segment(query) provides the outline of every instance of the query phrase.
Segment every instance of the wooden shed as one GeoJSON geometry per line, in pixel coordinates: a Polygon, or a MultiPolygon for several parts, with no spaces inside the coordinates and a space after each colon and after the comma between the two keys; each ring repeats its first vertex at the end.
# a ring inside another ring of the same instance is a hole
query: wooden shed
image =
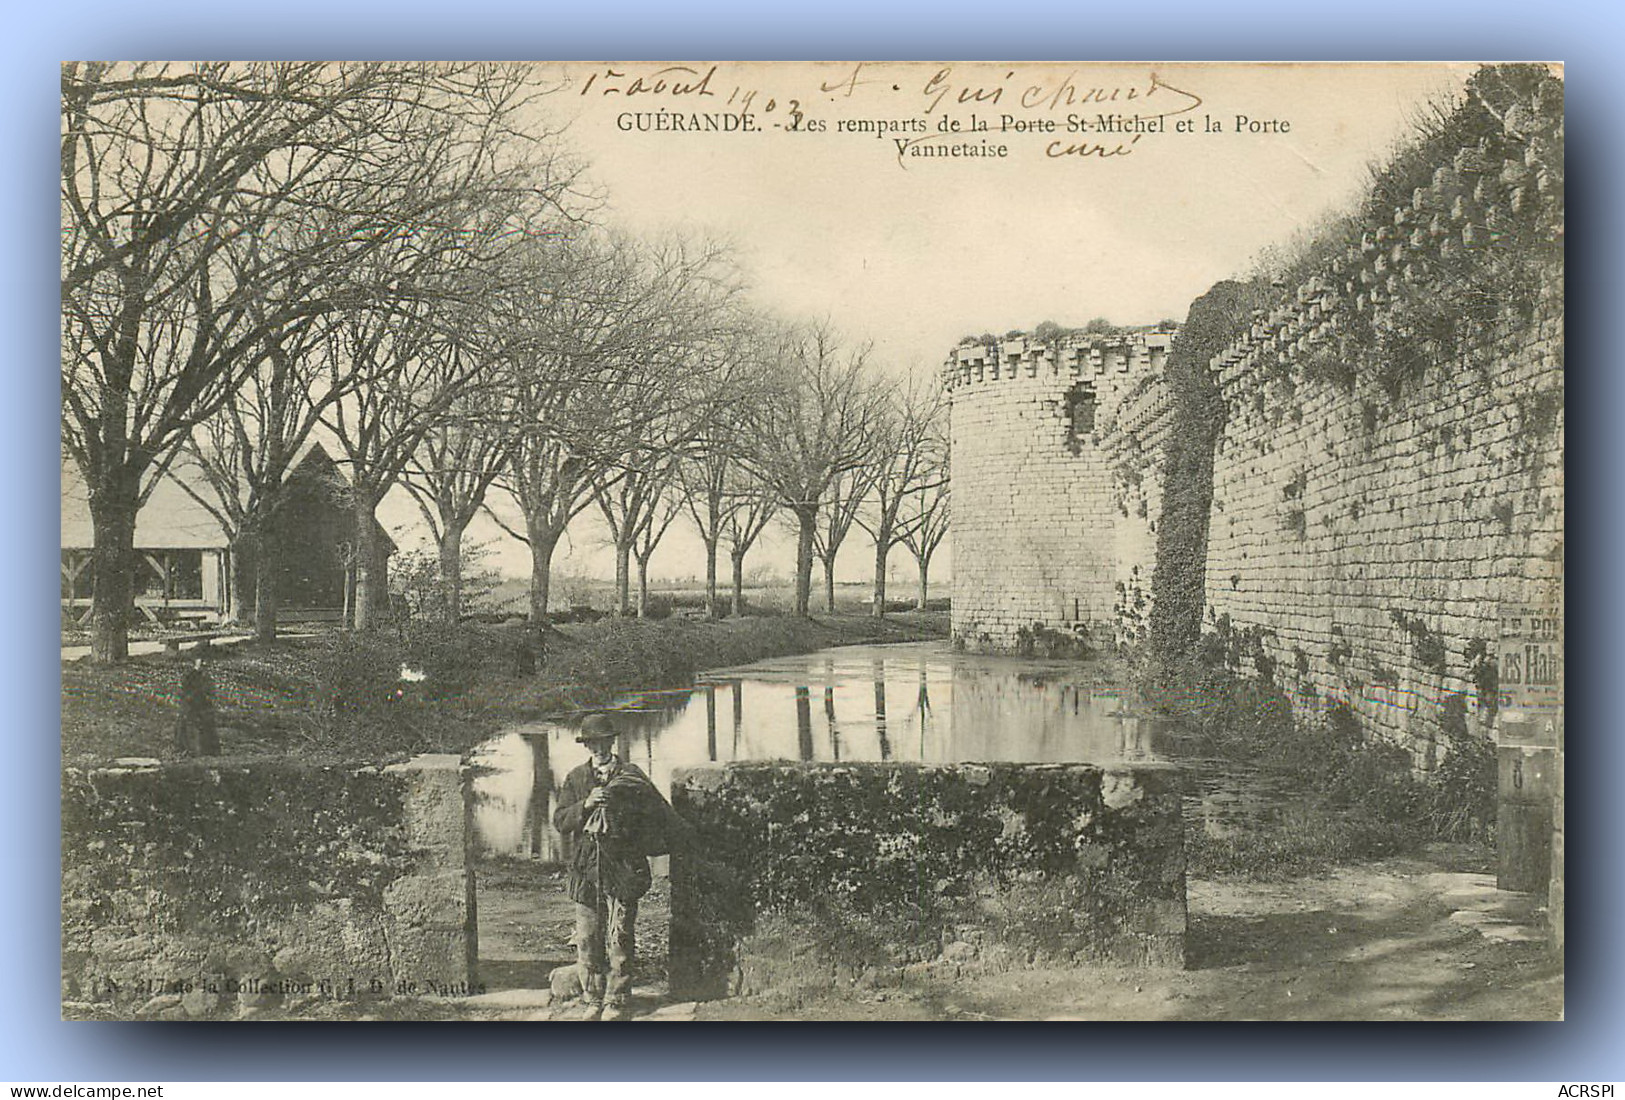
{"type": "MultiPolygon", "coordinates": [[[[207,622],[249,618],[252,614],[256,565],[251,548],[234,546],[218,518],[203,502],[215,499],[213,490],[194,467],[177,466],[161,478],[136,516],[134,602],[138,613],[154,623],[191,620],[207,622]]],[[[338,621],[344,617],[353,595],[354,516],[346,499],[349,482],[320,443],[310,445],[289,474],[282,526],[283,540],[278,589],[279,618],[338,621]]],[[[89,615],[93,584],[91,561],[93,532],[85,484],[71,461],[62,466],[61,527],[61,598],[65,616],[81,619],[89,615]]],[[[377,575],[387,578],[388,559],[396,547],[381,527],[374,528],[380,549],[377,575]]],[[[387,583],[377,587],[381,602],[387,600],[387,583]]]]}

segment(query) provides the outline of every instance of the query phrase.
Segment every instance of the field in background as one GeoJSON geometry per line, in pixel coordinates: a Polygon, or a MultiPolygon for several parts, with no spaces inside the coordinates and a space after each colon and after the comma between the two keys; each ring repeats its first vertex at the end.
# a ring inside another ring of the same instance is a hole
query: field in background
{"type": "MultiPolygon", "coordinates": [[[[584,606],[600,612],[612,612],[616,606],[615,589],[612,581],[578,577],[555,577],[552,584],[552,610],[557,613],[584,606]]],[[[524,578],[504,578],[470,606],[475,613],[523,615],[528,610],[529,580],[524,578]]],[[[744,593],[748,609],[759,613],[784,614],[792,610],[794,593],[792,581],[771,579],[745,584],[744,593]]],[[[705,592],[704,583],[666,583],[651,585],[650,598],[663,597],[668,607],[703,607],[705,592]]],[[[837,583],[835,614],[865,614],[871,609],[872,583],[867,581],[837,583]]],[[[888,608],[914,607],[917,587],[911,579],[888,587],[888,608]]],[[[946,610],[950,587],[946,581],[932,586],[929,600],[930,610],[946,610]]],[[[816,614],[827,613],[821,579],[815,582],[811,611],[816,614]]],[[[719,598],[726,606],[731,599],[731,587],[719,585],[719,598]]]]}

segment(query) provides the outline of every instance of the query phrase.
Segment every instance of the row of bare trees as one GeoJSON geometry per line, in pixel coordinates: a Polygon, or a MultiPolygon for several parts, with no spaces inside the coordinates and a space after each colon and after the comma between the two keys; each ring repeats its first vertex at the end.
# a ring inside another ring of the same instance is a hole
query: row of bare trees
{"type": "Polygon", "coordinates": [[[364,631],[384,605],[377,506],[396,487],[411,493],[438,545],[445,615],[460,616],[463,533],[484,509],[531,549],[531,618],[546,620],[553,553],[573,519],[596,504],[614,539],[621,610],[631,610],[631,564],[637,563],[639,610],[646,604],[649,562],[662,537],[685,511],[706,545],[712,606],[717,607],[717,555],[729,553],[737,608],[745,558],[776,513],[790,517],[798,534],[796,610],[808,611],[814,558],[822,560],[831,606],[835,555],[854,523],[876,539],[876,612],[883,610],[886,554],[905,543],[925,570],[946,526],[946,449],[934,387],[883,382],[864,349],[847,346],[829,324],[793,326],[765,321],[742,306],[738,274],[717,246],[685,239],[635,240],[591,224],[574,164],[536,106],[549,90],[524,66],[392,64],[67,65],[62,69],[62,441],[87,486],[94,534],[91,650],[98,661],[126,656],[136,513],[157,482],[180,463],[194,466],[238,559],[254,562],[253,619],[259,636],[274,637],[290,473],[314,438],[336,447],[354,517],[352,616],[364,631]],[[513,507],[492,509],[493,492],[513,507]]]}
{"type": "Polygon", "coordinates": [[[794,325],[751,319],[730,345],[740,365],[729,377],[724,400],[684,438],[651,451],[640,465],[619,471],[618,488],[601,487],[597,497],[618,552],[617,578],[621,613],[642,612],[647,601],[648,562],[657,543],[679,513],[685,510],[705,549],[708,607],[721,610],[719,560],[725,549],[731,562],[731,606],[737,615],[743,608],[744,559],[773,520],[783,520],[796,538],[794,609],[807,615],[812,602],[815,565],[821,565],[826,610],[834,611],[836,555],[855,525],[869,531],[875,546],[874,614],[884,614],[889,553],[901,544],[910,550],[920,571],[922,604],[930,562],[945,535],[948,518],[947,435],[941,393],[929,379],[901,379],[875,368],[867,348],[851,345],[828,323],[794,325]],[[638,564],[638,601],[630,600],[626,567],[628,551],[638,564]]]}
{"type": "Polygon", "coordinates": [[[883,615],[888,555],[900,543],[908,544],[921,568],[921,604],[930,560],[946,531],[948,450],[942,398],[930,379],[900,379],[873,368],[867,348],[847,348],[827,323],[783,331],[776,339],[767,372],[770,397],[751,409],[736,448],[741,465],[762,484],[770,500],[785,511],[796,532],[795,611],[805,615],[810,607],[814,560],[822,565],[826,611],[835,610],[835,569],[838,552],[855,524],[864,527],[875,540],[873,609],[883,615]]]}

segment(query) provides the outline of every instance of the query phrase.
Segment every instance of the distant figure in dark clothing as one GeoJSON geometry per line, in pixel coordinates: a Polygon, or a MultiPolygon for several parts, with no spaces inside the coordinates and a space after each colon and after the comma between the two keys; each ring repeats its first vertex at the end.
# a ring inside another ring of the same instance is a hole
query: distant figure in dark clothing
{"type": "Polygon", "coordinates": [[[515,643],[513,654],[515,675],[519,677],[530,677],[536,674],[539,663],[545,663],[547,656],[547,642],[543,629],[535,626],[526,626],[520,633],[515,643]]]}
{"type": "Polygon", "coordinates": [[[651,887],[651,876],[646,853],[652,849],[665,850],[655,833],[664,828],[671,808],[642,771],[615,755],[618,732],[609,714],[593,714],[584,720],[576,739],[590,751],[591,759],[568,773],[560,792],[553,824],[573,844],[567,889],[576,906],[576,942],[580,975],[586,1003],[583,1019],[626,1020],[635,956],[635,925],[638,903],[651,887]]]}
{"type": "Polygon", "coordinates": [[[211,681],[198,658],[181,676],[179,699],[179,713],[176,724],[175,746],[180,755],[219,755],[220,745],[215,723],[211,681]]]}
{"type": "Polygon", "coordinates": [[[514,645],[513,652],[514,674],[518,677],[530,677],[535,675],[537,666],[536,654],[527,635],[521,634],[514,645]]]}

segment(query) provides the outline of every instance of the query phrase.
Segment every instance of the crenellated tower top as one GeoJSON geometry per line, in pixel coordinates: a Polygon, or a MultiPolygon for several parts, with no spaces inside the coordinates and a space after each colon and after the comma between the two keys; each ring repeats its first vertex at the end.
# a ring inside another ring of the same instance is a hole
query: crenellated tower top
{"type": "Polygon", "coordinates": [[[1177,330],[1172,324],[1107,333],[1074,333],[1050,339],[1019,333],[991,342],[962,343],[951,352],[942,368],[941,381],[950,395],[979,387],[1013,384],[1025,379],[1051,384],[1058,379],[1083,380],[1093,377],[1128,376],[1160,371],[1177,330]]]}

